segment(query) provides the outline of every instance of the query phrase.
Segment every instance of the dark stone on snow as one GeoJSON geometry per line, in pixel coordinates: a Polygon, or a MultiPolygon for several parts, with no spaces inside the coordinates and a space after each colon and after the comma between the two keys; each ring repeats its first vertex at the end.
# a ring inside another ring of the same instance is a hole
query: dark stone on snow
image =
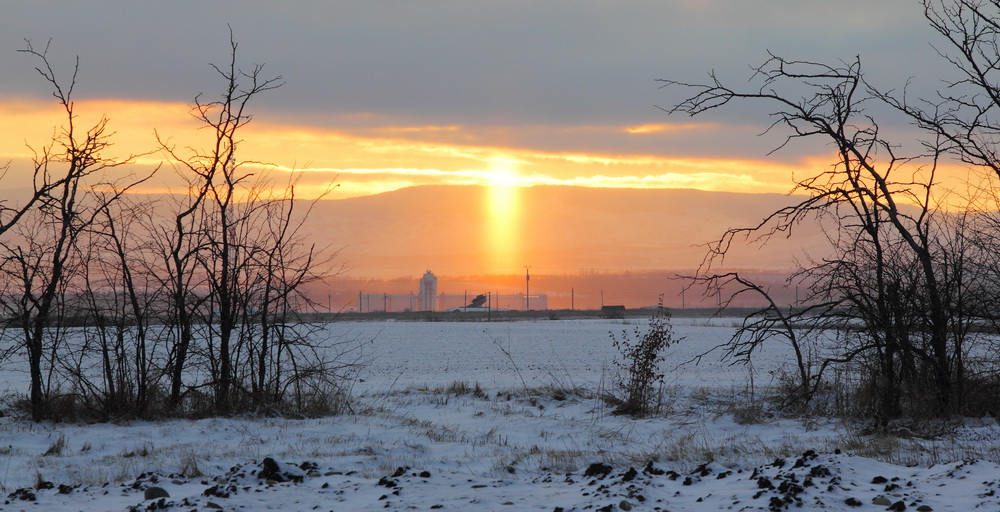
{"type": "Polygon", "coordinates": [[[702,477],[705,477],[711,474],[711,470],[708,468],[708,464],[702,464],[697,467],[691,474],[698,474],[702,477]]]}
{"type": "Polygon", "coordinates": [[[622,476],[622,480],[623,482],[627,482],[631,481],[635,479],[638,473],[634,468],[630,467],[628,471],[622,476]]]}
{"type": "Polygon", "coordinates": [[[583,476],[586,477],[605,477],[611,472],[613,468],[609,465],[601,463],[593,463],[588,467],[583,476]]]}
{"type": "Polygon", "coordinates": [[[169,493],[165,489],[156,486],[152,486],[145,489],[144,494],[144,500],[150,500],[162,498],[166,498],[170,497],[169,493]]]}
{"type": "Polygon", "coordinates": [[[284,479],[281,473],[280,468],[275,460],[269,457],[265,457],[262,463],[262,469],[258,476],[261,480],[273,480],[277,482],[283,482],[284,479]]]}
{"type": "Polygon", "coordinates": [[[26,501],[31,501],[33,502],[37,500],[35,493],[31,490],[27,488],[20,488],[8,495],[8,498],[15,500],[26,501]]]}
{"type": "Polygon", "coordinates": [[[771,511],[779,511],[785,509],[786,505],[785,501],[778,497],[771,497],[769,503],[769,507],[771,511]]]}
{"type": "Polygon", "coordinates": [[[587,467],[587,470],[583,472],[584,478],[588,478],[593,476],[597,476],[603,478],[607,476],[611,471],[611,466],[598,462],[596,462],[587,467]]]}
{"type": "Polygon", "coordinates": [[[818,465],[811,468],[809,475],[811,477],[830,477],[832,473],[827,467],[822,465],[818,465]]]}
{"type": "Polygon", "coordinates": [[[874,505],[889,507],[888,506],[892,506],[892,502],[883,496],[877,496],[871,500],[874,505]]]}
{"type": "Polygon", "coordinates": [[[257,477],[262,480],[271,481],[278,483],[285,482],[301,482],[305,479],[302,475],[290,473],[281,470],[280,466],[273,458],[265,457],[262,463],[262,468],[257,477]]]}
{"type": "Polygon", "coordinates": [[[652,461],[648,462],[643,471],[644,473],[656,476],[664,475],[666,471],[654,467],[652,461]]]}
{"type": "Polygon", "coordinates": [[[202,494],[204,496],[209,497],[230,498],[230,493],[220,486],[216,485],[206,489],[202,494]]]}

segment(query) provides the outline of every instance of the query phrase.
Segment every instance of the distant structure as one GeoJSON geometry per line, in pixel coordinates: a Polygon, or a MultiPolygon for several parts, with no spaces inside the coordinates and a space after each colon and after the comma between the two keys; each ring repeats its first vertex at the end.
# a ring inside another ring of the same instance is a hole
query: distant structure
{"type": "Polygon", "coordinates": [[[524,293],[512,294],[502,294],[498,292],[479,293],[470,300],[469,293],[453,294],[439,294],[438,278],[428,269],[419,281],[419,294],[409,293],[367,293],[363,291],[358,291],[356,311],[361,313],[394,312],[408,312],[419,311],[436,312],[458,310],[503,310],[507,311],[522,310],[529,301],[533,310],[548,310],[548,296],[544,294],[534,294],[527,298],[524,293]]]}
{"type": "Polygon", "coordinates": [[[437,311],[438,284],[436,276],[428,269],[420,281],[419,302],[421,310],[426,311],[437,311]]]}
{"type": "Polygon", "coordinates": [[[472,302],[465,307],[470,308],[482,308],[486,304],[488,299],[487,295],[483,294],[479,294],[471,301],[472,302]]]}
{"type": "Polygon", "coordinates": [[[620,319],[625,317],[626,307],[623,305],[606,305],[601,307],[602,317],[609,319],[620,319]]]}
{"type": "MultiPolygon", "coordinates": [[[[492,309],[511,310],[523,310],[526,301],[523,293],[509,294],[492,293],[487,296],[487,303],[482,305],[492,309]]],[[[445,294],[438,295],[438,311],[442,311],[451,310],[456,308],[475,307],[475,304],[469,302],[469,298],[464,294],[445,294]]],[[[548,310],[548,298],[546,294],[532,294],[530,298],[530,303],[533,310],[548,310]]]]}

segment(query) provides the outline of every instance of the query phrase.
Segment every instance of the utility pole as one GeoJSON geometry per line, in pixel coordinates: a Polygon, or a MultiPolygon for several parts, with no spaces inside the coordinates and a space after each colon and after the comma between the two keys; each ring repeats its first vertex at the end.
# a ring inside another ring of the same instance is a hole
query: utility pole
{"type": "Polygon", "coordinates": [[[530,273],[529,275],[530,266],[525,266],[526,272],[525,278],[526,280],[525,308],[525,311],[530,311],[530,285],[529,287],[530,279],[530,273]]]}

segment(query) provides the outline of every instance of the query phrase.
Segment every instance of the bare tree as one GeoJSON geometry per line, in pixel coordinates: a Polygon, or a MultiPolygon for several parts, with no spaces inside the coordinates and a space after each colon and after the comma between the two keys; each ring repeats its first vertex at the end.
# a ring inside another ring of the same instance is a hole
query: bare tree
{"type": "Polygon", "coordinates": [[[154,313],[162,290],[147,267],[150,259],[147,235],[141,231],[140,217],[151,209],[150,202],[125,198],[111,202],[99,200],[100,210],[80,249],[82,282],[81,299],[85,306],[82,330],[84,341],[79,367],[72,369],[79,389],[90,392],[84,399],[94,413],[107,417],[116,416],[148,417],[150,401],[159,378],[154,366],[155,339],[152,323],[160,320],[154,313]],[[89,362],[100,367],[99,378],[82,366],[89,362]]]}
{"type": "Polygon", "coordinates": [[[336,373],[309,338],[310,330],[295,320],[297,299],[303,299],[302,285],[316,278],[314,269],[318,261],[325,261],[314,245],[304,244],[297,232],[310,207],[298,214],[293,182],[283,189],[276,187],[265,165],[237,158],[241,129],[252,120],[247,107],[259,94],[282,86],[281,77],[264,77],[261,64],[244,71],[237,64],[237,43],[231,39],[230,58],[226,66],[212,66],[226,86],[220,100],[208,102],[196,98],[193,114],[213,135],[211,149],[184,157],[166,143],[161,143],[189,179],[189,198],[168,238],[175,242],[165,252],[172,298],[171,318],[176,321],[179,334],[172,349],[172,403],[178,404],[185,385],[183,381],[188,352],[193,350],[209,380],[203,384],[212,390],[214,411],[219,413],[273,406],[284,399],[286,391],[314,378],[326,378],[336,373]],[[200,335],[194,331],[196,323],[204,328],[200,335]]]}
{"type": "Polygon", "coordinates": [[[339,380],[352,363],[342,361],[345,352],[316,340],[320,328],[303,321],[300,312],[312,306],[302,287],[319,277],[314,270],[334,256],[305,241],[299,230],[314,203],[296,199],[294,176],[284,188],[275,185],[267,166],[237,158],[240,132],[252,119],[246,110],[255,96],[281,86],[281,77],[265,78],[260,64],[246,72],[237,66],[237,45],[230,34],[230,58],[226,66],[212,66],[226,85],[219,101],[196,99],[192,113],[211,133],[208,150],[179,150],[157,134],[160,149],[170,157],[188,189],[160,202],[125,195],[146,179],[111,171],[134,161],[134,156],[116,161],[103,156],[111,141],[105,117],[84,133],[77,129],[72,93],[76,72],[66,89],[56,78],[45,51],[23,50],[42,61],[37,71],[48,81],[68,120],[61,132],[35,155],[35,195],[24,206],[0,206],[0,310],[5,314],[4,335],[14,343],[2,356],[23,349],[29,362],[31,416],[37,420],[57,417],[61,411],[86,411],[92,417],[148,416],[164,395],[168,412],[222,414],[245,410],[301,411],[342,398],[339,380]]]}
{"type": "MultiPolygon", "coordinates": [[[[788,403],[803,401],[808,403],[821,384],[821,377],[824,369],[823,362],[813,360],[815,347],[809,342],[813,328],[802,329],[809,324],[803,321],[819,311],[826,311],[831,305],[823,302],[815,303],[808,301],[788,307],[782,307],[773,297],[769,290],[737,271],[719,272],[708,271],[698,275],[686,276],[690,283],[688,287],[702,286],[706,294],[720,297],[720,311],[728,308],[737,300],[745,296],[750,296],[764,302],[765,306],[748,313],[729,341],[722,346],[724,358],[750,366],[755,355],[764,345],[776,339],[785,341],[792,348],[796,372],[793,386],[786,398],[788,403]]],[[[789,278],[789,282],[795,281],[802,276],[794,275],[789,278]]]]}
{"type": "MultiPolygon", "coordinates": [[[[106,159],[102,154],[110,144],[106,118],[101,118],[95,125],[83,132],[77,129],[72,92],[76,84],[77,64],[67,87],[57,79],[47,57],[48,48],[38,51],[29,42],[23,52],[36,57],[42,63],[36,69],[50,86],[66,117],[66,124],[50,144],[35,152],[34,161],[36,192],[29,209],[20,210],[3,226],[16,232],[0,239],[0,248],[3,252],[0,269],[6,276],[7,287],[3,306],[18,325],[21,334],[20,342],[27,353],[30,378],[29,398],[32,418],[38,422],[49,417],[48,401],[60,349],[60,313],[67,305],[67,290],[79,267],[75,257],[82,234],[93,224],[100,208],[90,188],[107,182],[106,171],[123,163],[106,159]]],[[[104,205],[120,197],[120,193],[103,198],[104,205]]]]}
{"type": "Polygon", "coordinates": [[[237,66],[237,44],[230,33],[230,59],[226,67],[212,66],[226,84],[220,100],[205,102],[198,95],[192,114],[213,133],[210,149],[185,157],[161,138],[161,146],[183,170],[189,185],[189,195],[174,216],[174,226],[159,229],[171,243],[162,252],[167,278],[165,282],[170,291],[171,323],[176,327],[176,338],[172,345],[170,401],[173,407],[179,406],[184,385],[183,378],[189,352],[195,337],[194,329],[199,311],[207,300],[211,302],[209,315],[219,315],[212,342],[218,342],[218,347],[210,352],[217,370],[214,386],[217,407],[224,411],[229,407],[232,366],[230,346],[238,320],[239,302],[235,283],[243,258],[235,233],[245,218],[235,211],[239,208],[237,193],[253,173],[244,170],[236,155],[239,142],[239,132],[252,118],[247,109],[257,95],[281,86],[281,77],[263,78],[263,65],[256,65],[247,73],[237,66]],[[199,297],[195,290],[203,285],[205,292],[199,297]]]}
{"type": "Polygon", "coordinates": [[[819,218],[833,224],[829,254],[820,254],[817,264],[804,270],[814,284],[812,297],[828,305],[827,313],[816,317],[820,323],[839,316],[850,316],[863,322],[864,341],[843,347],[841,353],[829,356],[829,362],[847,362],[874,355],[876,361],[871,378],[885,402],[877,408],[884,419],[899,414],[900,369],[910,356],[919,363],[921,376],[933,383],[933,411],[943,415],[959,410],[953,391],[953,325],[949,316],[950,289],[942,284],[943,268],[949,261],[935,221],[937,214],[933,206],[937,170],[947,147],[939,137],[921,145],[921,150],[907,155],[900,154],[900,146],[881,133],[879,123],[865,108],[881,106],[895,107],[885,95],[864,80],[860,59],[834,66],[813,62],[789,60],[773,55],[754,72],[755,87],[745,90],[731,89],[712,75],[709,84],[691,84],[664,80],[666,86],[690,90],[694,93],[668,111],[698,116],[736,101],[763,102],[774,108],[771,130],[786,130],[786,138],[781,147],[801,139],[820,138],[834,145],[838,158],[830,167],[798,181],[792,191],[806,195],[806,199],[772,214],[755,227],[731,229],[712,245],[701,272],[710,277],[733,243],[742,239],[765,243],[773,235],[790,233],[796,225],[819,218]]]}
{"type": "Polygon", "coordinates": [[[306,407],[306,397],[319,394],[316,389],[325,385],[337,387],[344,371],[349,370],[355,361],[336,361],[334,347],[323,347],[329,350],[316,350],[316,343],[311,339],[312,329],[299,320],[301,306],[311,304],[302,287],[322,278],[315,269],[328,267],[336,253],[330,254],[304,239],[300,232],[304,220],[309,216],[315,201],[302,201],[296,198],[294,181],[286,186],[281,196],[266,199],[266,224],[261,231],[261,251],[256,252],[256,260],[248,283],[253,283],[251,292],[253,308],[246,311],[245,325],[258,324],[260,329],[248,354],[251,358],[243,366],[254,369],[249,378],[250,393],[261,406],[274,406],[286,401],[288,390],[293,391],[295,408],[300,411],[306,407]]]}

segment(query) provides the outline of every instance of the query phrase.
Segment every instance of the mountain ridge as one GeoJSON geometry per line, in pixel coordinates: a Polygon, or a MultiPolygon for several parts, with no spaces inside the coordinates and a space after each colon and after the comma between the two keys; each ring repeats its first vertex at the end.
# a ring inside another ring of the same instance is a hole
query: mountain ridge
{"type": "MultiPolygon", "coordinates": [[[[382,278],[421,273],[428,268],[451,275],[515,272],[527,264],[540,271],[574,271],[582,269],[608,271],[694,268],[700,264],[707,250],[701,245],[719,238],[727,229],[757,225],[767,214],[797,201],[796,196],[674,189],[597,188],[547,185],[517,188],[517,241],[520,245],[516,259],[506,269],[485,268],[489,220],[490,187],[473,185],[420,185],[368,196],[318,200],[303,232],[341,248],[340,258],[355,274],[382,278]]],[[[792,245],[782,238],[759,248],[734,247],[726,266],[762,268],[795,268],[795,255],[803,253],[799,247],[820,245],[822,234],[818,228],[804,227],[792,245]]]]}

